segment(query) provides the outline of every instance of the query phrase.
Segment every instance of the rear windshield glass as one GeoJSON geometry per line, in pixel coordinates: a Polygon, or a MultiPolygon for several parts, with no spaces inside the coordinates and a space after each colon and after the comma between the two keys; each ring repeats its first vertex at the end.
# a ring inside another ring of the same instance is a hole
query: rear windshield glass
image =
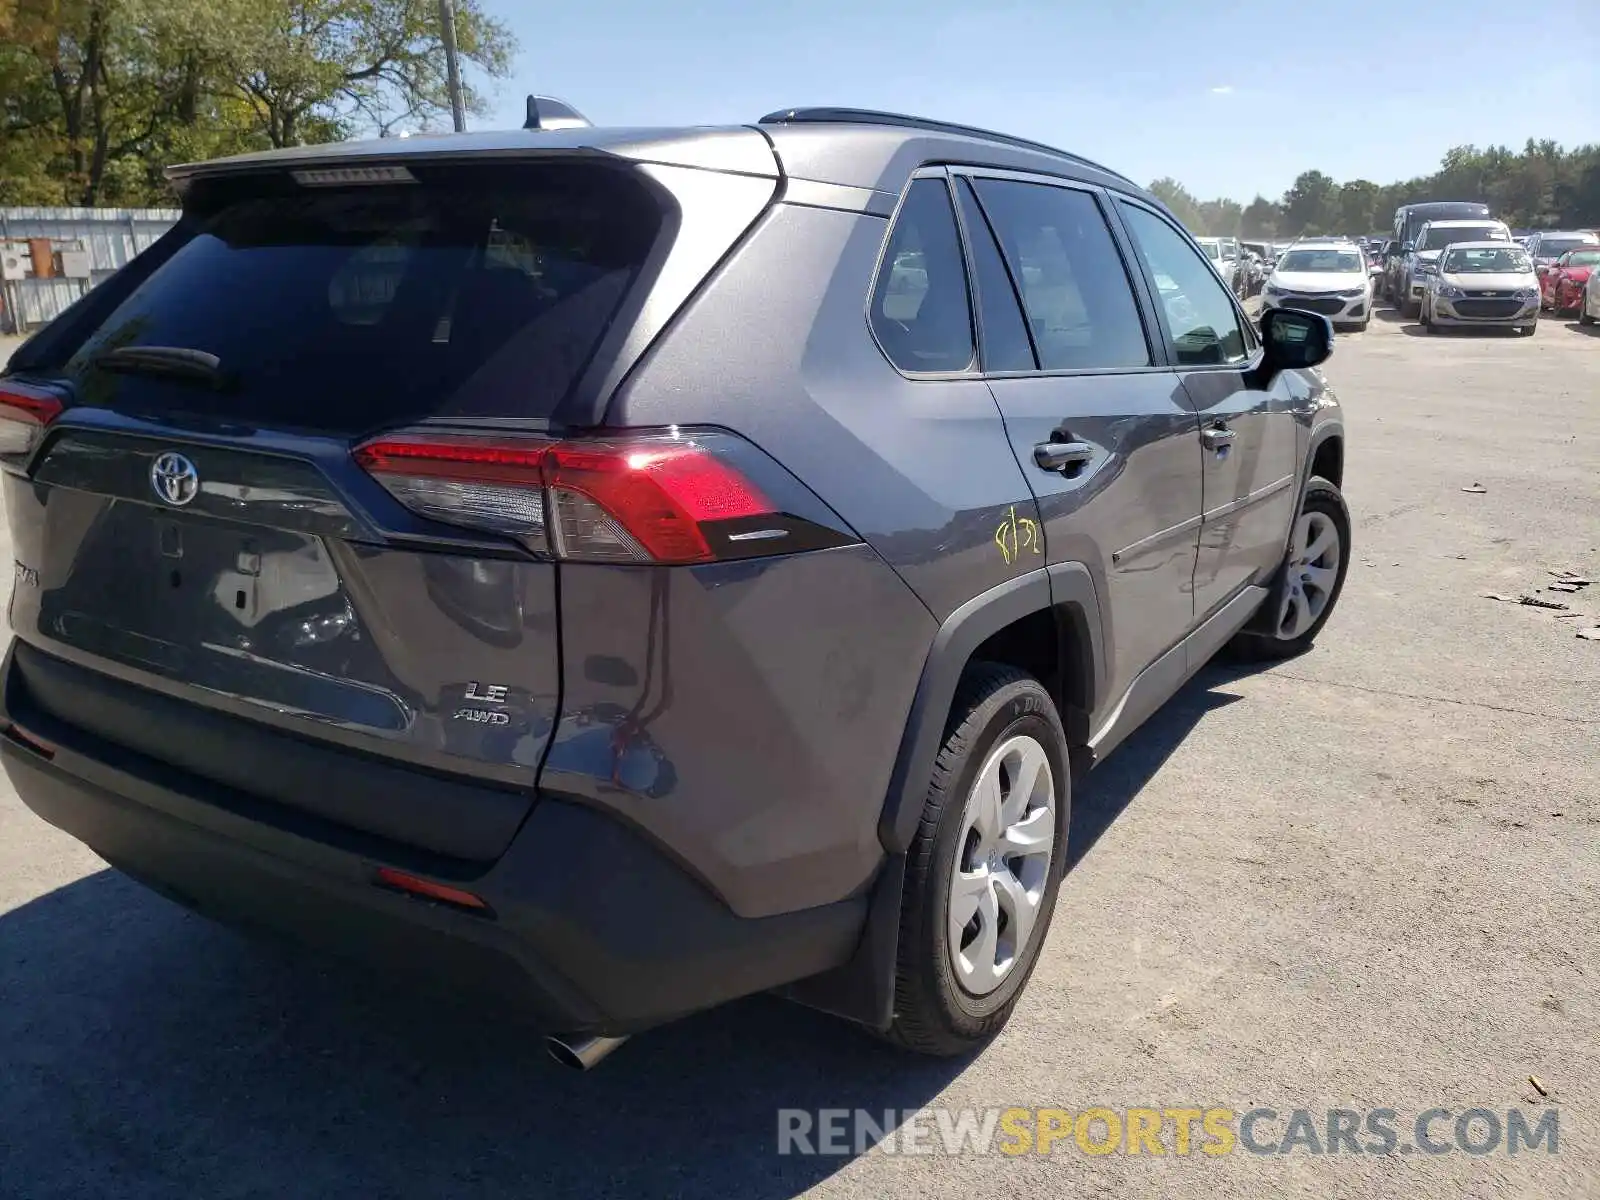
{"type": "Polygon", "coordinates": [[[288,177],[224,183],[187,218],[188,239],[77,345],[63,372],[76,384],[80,402],[143,413],[197,413],[345,434],[424,417],[538,417],[550,415],[578,378],[637,275],[660,227],[660,210],[639,183],[619,171],[586,165],[416,169],[416,181],[363,186],[301,186],[288,177]],[[216,379],[176,378],[136,366],[108,370],[106,352],[123,347],[171,347],[216,356],[216,379]]]}
{"type": "Polygon", "coordinates": [[[1538,252],[1541,257],[1550,258],[1556,258],[1567,252],[1577,248],[1593,244],[1583,239],[1576,238],[1566,239],[1551,239],[1547,238],[1539,240],[1538,247],[1538,252]]]}

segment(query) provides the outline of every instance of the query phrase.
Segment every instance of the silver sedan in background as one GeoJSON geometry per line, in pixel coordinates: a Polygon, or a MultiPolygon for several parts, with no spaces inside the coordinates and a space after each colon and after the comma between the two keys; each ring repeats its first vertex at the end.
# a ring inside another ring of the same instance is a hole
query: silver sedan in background
{"type": "Polygon", "coordinates": [[[1420,304],[1419,323],[1430,333],[1441,327],[1479,326],[1513,328],[1522,334],[1533,334],[1540,312],[1540,288],[1532,257],[1522,245],[1501,241],[1460,242],[1448,246],[1440,257],[1437,274],[1426,277],[1426,288],[1420,304]]]}

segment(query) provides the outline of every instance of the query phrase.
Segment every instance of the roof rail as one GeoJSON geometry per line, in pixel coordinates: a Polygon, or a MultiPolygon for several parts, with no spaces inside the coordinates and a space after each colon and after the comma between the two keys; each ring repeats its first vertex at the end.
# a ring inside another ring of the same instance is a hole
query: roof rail
{"type": "Polygon", "coordinates": [[[1130,179],[1118,172],[1079,155],[1042,143],[977,127],[919,117],[911,115],[845,107],[808,107],[778,110],[760,118],[758,124],[794,124],[829,123],[871,124],[977,138],[1061,158],[1099,171],[1137,187],[1130,179]]]}

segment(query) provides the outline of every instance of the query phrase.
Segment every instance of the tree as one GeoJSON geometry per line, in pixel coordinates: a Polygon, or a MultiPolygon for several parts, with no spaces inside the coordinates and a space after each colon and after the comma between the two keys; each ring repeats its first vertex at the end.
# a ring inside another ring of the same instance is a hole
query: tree
{"type": "Polygon", "coordinates": [[[1337,183],[1321,171],[1311,170],[1300,174],[1282,199],[1284,230],[1293,236],[1324,233],[1339,219],[1336,209],[1337,183]]]}
{"type": "Polygon", "coordinates": [[[1277,236],[1280,212],[1278,206],[1258,194],[1242,212],[1240,225],[1241,229],[1241,236],[1252,239],[1267,240],[1277,236]]]}
{"type": "MultiPolygon", "coordinates": [[[[437,8],[425,0],[244,0],[239,31],[244,36],[226,57],[234,79],[253,109],[262,130],[274,147],[344,136],[363,126],[385,134],[401,122],[425,122],[450,110],[437,8]]],[[[457,0],[456,31],[459,54],[491,75],[507,74],[514,42],[506,28],[483,11],[480,0],[457,0]]],[[[469,88],[466,96],[469,111],[483,111],[482,99],[469,88]]]]}
{"type": "Polygon", "coordinates": [[[1203,232],[1208,235],[1226,237],[1239,237],[1242,212],[1241,206],[1233,200],[1219,198],[1203,202],[1200,206],[1200,221],[1203,232]]]}
{"type": "Polygon", "coordinates": [[[1148,190],[1164,203],[1185,227],[1196,233],[1204,233],[1199,201],[1175,180],[1167,177],[1153,181],[1148,190]]]}
{"type": "Polygon", "coordinates": [[[1378,184],[1365,180],[1355,180],[1341,185],[1336,198],[1337,232],[1359,237],[1388,225],[1387,214],[1379,215],[1376,207],[1380,190],[1378,184]]]}
{"type": "MultiPolygon", "coordinates": [[[[433,0],[0,0],[0,204],[171,203],[161,169],[165,164],[272,146],[332,140],[362,132],[388,132],[402,121],[424,125],[449,108],[442,51],[433,0]]],[[[492,77],[507,74],[514,46],[507,29],[484,13],[480,0],[457,0],[458,40],[463,57],[492,77]]],[[[469,91],[469,107],[481,112],[482,99],[469,91]]]]}

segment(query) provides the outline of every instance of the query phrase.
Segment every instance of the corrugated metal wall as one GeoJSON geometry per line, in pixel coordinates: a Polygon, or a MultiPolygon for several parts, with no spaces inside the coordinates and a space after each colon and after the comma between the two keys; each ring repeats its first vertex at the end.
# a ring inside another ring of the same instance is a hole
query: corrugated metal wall
{"type": "Polygon", "coordinates": [[[174,209],[44,208],[0,208],[0,245],[47,238],[57,249],[82,249],[89,255],[90,275],[87,279],[27,277],[0,283],[0,332],[21,333],[50,321],[91,287],[119,269],[170,229],[182,214],[174,209]]]}

